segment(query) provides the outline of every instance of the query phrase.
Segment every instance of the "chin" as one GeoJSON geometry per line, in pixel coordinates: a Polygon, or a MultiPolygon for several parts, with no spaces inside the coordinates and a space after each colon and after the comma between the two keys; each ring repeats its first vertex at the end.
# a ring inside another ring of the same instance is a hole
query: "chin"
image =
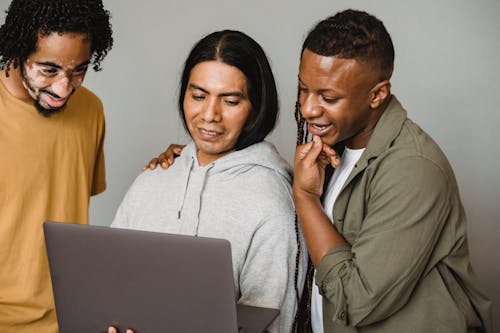
{"type": "Polygon", "coordinates": [[[327,145],[332,146],[336,144],[338,142],[335,139],[330,136],[320,136],[322,143],[327,145]]]}
{"type": "Polygon", "coordinates": [[[65,105],[59,108],[47,108],[43,106],[37,101],[35,102],[35,106],[39,113],[46,117],[49,117],[63,110],[65,106],[65,105]]]}
{"type": "Polygon", "coordinates": [[[213,155],[217,156],[224,153],[223,151],[216,149],[199,149],[203,154],[208,155],[213,155]]]}

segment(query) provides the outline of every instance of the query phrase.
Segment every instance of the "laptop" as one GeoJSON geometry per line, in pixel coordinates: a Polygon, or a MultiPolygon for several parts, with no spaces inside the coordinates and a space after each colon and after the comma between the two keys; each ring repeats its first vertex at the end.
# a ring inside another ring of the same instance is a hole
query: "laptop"
{"type": "Polygon", "coordinates": [[[230,245],[228,240],[180,235],[47,221],[43,224],[59,328],[61,333],[106,332],[109,325],[117,327],[120,333],[131,327],[137,333],[167,332],[184,333],[256,333],[265,332],[266,328],[280,312],[274,309],[236,305],[230,245]]]}

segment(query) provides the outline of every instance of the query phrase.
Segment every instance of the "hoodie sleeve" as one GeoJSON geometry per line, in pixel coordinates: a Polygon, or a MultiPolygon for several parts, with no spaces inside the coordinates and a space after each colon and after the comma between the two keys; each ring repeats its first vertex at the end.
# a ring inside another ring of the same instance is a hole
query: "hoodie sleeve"
{"type": "Polygon", "coordinates": [[[240,289],[241,297],[237,302],[249,305],[280,309],[280,314],[270,327],[270,332],[290,332],[296,309],[296,294],[294,285],[295,265],[295,260],[297,248],[293,213],[268,217],[255,232],[248,250],[246,259],[240,275],[240,289]]]}
{"type": "Polygon", "coordinates": [[[116,213],[113,221],[110,226],[110,227],[117,228],[129,228],[130,226],[128,222],[128,216],[127,212],[129,211],[130,201],[129,197],[130,197],[131,188],[127,193],[120,205],[116,213]]]}
{"type": "Polygon", "coordinates": [[[124,197],[116,213],[113,221],[110,226],[114,228],[132,228],[131,222],[133,214],[137,214],[136,207],[140,207],[140,203],[142,199],[141,194],[141,188],[147,187],[147,185],[143,185],[144,181],[144,174],[139,174],[130,187],[124,197]]]}

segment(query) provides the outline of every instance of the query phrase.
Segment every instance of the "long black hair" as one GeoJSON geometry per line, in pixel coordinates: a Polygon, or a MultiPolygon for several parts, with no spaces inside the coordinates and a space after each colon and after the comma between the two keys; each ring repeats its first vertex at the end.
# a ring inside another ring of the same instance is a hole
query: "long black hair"
{"type": "Polygon", "coordinates": [[[274,128],[277,122],[279,106],[275,80],[270,65],[264,51],[256,41],[240,31],[224,30],[211,33],[196,43],[185,62],[181,80],[180,92],[178,101],[180,116],[187,131],[183,104],[186,91],[192,69],[198,64],[205,61],[219,61],[237,68],[246,76],[247,80],[249,99],[252,106],[252,113],[248,121],[245,125],[235,146],[236,151],[263,140],[274,128]]]}

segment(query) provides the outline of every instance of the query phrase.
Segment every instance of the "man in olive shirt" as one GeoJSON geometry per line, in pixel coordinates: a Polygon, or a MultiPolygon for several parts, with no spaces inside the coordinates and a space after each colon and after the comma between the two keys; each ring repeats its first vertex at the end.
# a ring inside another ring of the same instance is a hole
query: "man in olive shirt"
{"type": "Polygon", "coordinates": [[[319,22],[308,35],[302,49],[299,77],[299,100],[297,106],[300,133],[299,141],[311,134],[313,140],[297,147],[294,169],[294,199],[298,216],[302,226],[313,266],[298,315],[297,332],[491,332],[491,303],[481,292],[471,268],[466,235],[466,220],[453,171],[441,149],[425,132],[408,118],[405,110],[390,90],[394,56],[392,41],[382,22],[365,12],[347,10],[319,22]],[[330,165],[337,166],[330,178],[329,174],[330,165]]]}

